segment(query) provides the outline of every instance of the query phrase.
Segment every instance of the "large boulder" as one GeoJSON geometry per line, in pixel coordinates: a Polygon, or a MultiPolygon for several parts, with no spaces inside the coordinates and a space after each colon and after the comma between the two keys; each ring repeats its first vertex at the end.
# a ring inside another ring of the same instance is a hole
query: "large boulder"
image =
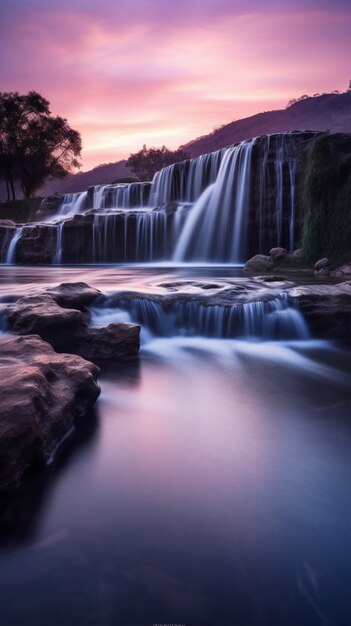
{"type": "Polygon", "coordinates": [[[86,307],[92,304],[92,303],[97,297],[102,295],[101,291],[90,286],[86,283],[82,282],[76,282],[74,283],[62,283],[56,287],[48,289],[47,292],[61,307],[74,308],[82,310],[86,307]]]}
{"type": "Polygon", "coordinates": [[[287,256],[287,252],[286,248],[280,247],[275,247],[270,250],[270,256],[273,263],[279,261],[283,259],[287,256]]]}
{"type": "Polygon", "coordinates": [[[49,339],[52,333],[62,333],[65,329],[69,331],[75,328],[87,325],[88,321],[85,315],[80,310],[64,308],[58,305],[56,301],[48,294],[28,296],[19,299],[8,306],[8,325],[10,330],[22,334],[38,334],[44,338],[49,339]]]}
{"type": "Polygon", "coordinates": [[[56,351],[76,354],[91,360],[98,360],[133,357],[138,353],[140,345],[140,326],[132,324],[111,324],[107,327],[101,328],[89,328],[89,314],[84,309],[84,305],[92,302],[101,293],[83,283],[75,284],[63,284],[47,292],[21,298],[7,306],[1,313],[7,324],[9,330],[18,334],[26,335],[35,333],[51,344],[56,351]],[[71,304],[78,308],[67,308],[71,304]]]}
{"type": "Polygon", "coordinates": [[[72,427],[76,416],[83,414],[94,404],[100,392],[96,381],[100,370],[93,364],[77,356],[56,353],[50,345],[38,337],[32,335],[25,337],[7,337],[0,340],[0,489],[7,489],[15,487],[19,484],[25,471],[30,465],[47,462],[60,441],[72,427]]]}
{"type": "Polygon", "coordinates": [[[257,254],[247,261],[244,267],[244,271],[249,272],[264,272],[268,270],[271,270],[273,266],[271,258],[272,257],[261,254],[257,254]]]}
{"type": "Polygon", "coordinates": [[[342,339],[347,341],[351,341],[351,281],[346,281],[338,284],[320,285],[309,285],[296,287],[290,290],[289,295],[302,312],[310,327],[313,333],[321,337],[342,339]]]}

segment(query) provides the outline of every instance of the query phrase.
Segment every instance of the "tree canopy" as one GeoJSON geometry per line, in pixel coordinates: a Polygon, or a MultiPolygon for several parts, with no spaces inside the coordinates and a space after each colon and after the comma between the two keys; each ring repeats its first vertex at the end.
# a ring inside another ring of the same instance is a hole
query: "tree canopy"
{"type": "Polygon", "coordinates": [[[29,198],[41,187],[48,178],[62,178],[79,165],[78,159],[81,153],[82,146],[79,132],[71,128],[66,119],[59,116],[53,116],[50,110],[50,104],[45,98],[35,91],[31,91],[23,95],[16,92],[0,92],[0,176],[6,183],[8,199],[16,197],[15,182],[19,183],[25,197],[29,198]]]}
{"type": "Polygon", "coordinates": [[[159,148],[152,147],[148,149],[145,144],[142,149],[137,153],[131,154],[126,164],[141,181],[146,181],[151,180],[156,172],[165,167],[174,163],[182,161],[190,158],[190,155],[181,149],[174,151],[172,151],[163,146],[159,148]]]}

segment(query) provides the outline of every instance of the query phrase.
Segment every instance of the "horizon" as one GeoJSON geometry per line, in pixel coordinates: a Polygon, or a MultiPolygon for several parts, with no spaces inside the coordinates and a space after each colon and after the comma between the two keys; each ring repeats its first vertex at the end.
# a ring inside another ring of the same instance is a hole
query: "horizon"
{"type": "Polygon", "coordinates": [[[90,0],[79,0],[73,8],[64,0],[53,7],[46,7],[42,1],[3,0],[0,10],[2,36],[0,46],[3,62],[0,70],[1,90],[25,92],[35,89],[49,100],[53,113],[67,118],[70,125],[82,134],[82,173],[101,164],[123,160],[146,144],[150,146],[166,145],[170,150],[209,133],[216,127],[262,112],[284,108],[290,99],[306,94],[346,89],[350,78],[347,64],[350,54],[351,9],[348,2],[339,0],[330,8],[325,0],[292,1],[285,3],[284,10],[276,0],[270,0],[262,11],[257,0],[243,2],[182,0],[174,7],[159,1],[133,0],[128,4],[103,0],[97,8],[90,0]]]}

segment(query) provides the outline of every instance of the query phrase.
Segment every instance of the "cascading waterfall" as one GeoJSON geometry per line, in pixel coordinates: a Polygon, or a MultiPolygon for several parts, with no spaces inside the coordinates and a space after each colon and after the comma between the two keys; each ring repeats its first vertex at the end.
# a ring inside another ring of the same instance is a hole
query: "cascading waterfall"
{"type": "Polygon", "coordinates": [[[206,262],[209,258],[214,261],[236,263],[244,259],[245,250],[246,218],[249,207],[252,152],[256,139],[255,139],[226,150],[215,182],[206,189],[195,204],[187,218],[174,253],[174,260],[180,261],[191,260],[198,260],[206,262]]]}
{"type": "Polygon", "coordinates": [[[7,264],[14,264],[16,261],[16,247],[22,233],[22,229],[21,227],[17,227],[11,240],[7,251],[5,262],[7,264]]]}
{"type": "MultiPolygon", "coordinates": [[[[315,133],[294,132],[260,137],[245,141],[237,145],[169,166],[156,173],[152,182],[119,183],[112,185],[98,185],[78,194],[68,194],[64,197],[54,224],[57,230],[55,241],[51,247],[57,248],[52,263],[71,262],[146,262],[163,261],[237,264],[243,262],[252,254],[269,252],[270,248],[278,245],[288,248],[291,253],[301,232],[301,211],[296,190],[298,162],[315,133]],[[76,238],[83,237],[77,247],[71,238],[65,236],[66,228],[73,224],[76,238]]],[[[16,248],[22,238],[16,230],[10,245],[12,258],[16,258],[16,248]]]]}
{"type": "Polygon", "coordinates": [[[194,300],[177,300],[164,306],[160,303],[146,297],[124,298],[119,299],[114,296],[111,301],[107,300],[102,307],[96,307],[91,310],[92,320],[95,326],[103,325],[109,322],[124,321],[138,323],[148,331],[157,336],[169,337],[174,336],[202,336],[218,338],[275,339],[287,340],[306,339],[310,336],[304,319],[300,312],[290,306],[288,295],[284,293],[271,300],[256,301],[228,306],[212,304],[207,304],[194,300]]]}

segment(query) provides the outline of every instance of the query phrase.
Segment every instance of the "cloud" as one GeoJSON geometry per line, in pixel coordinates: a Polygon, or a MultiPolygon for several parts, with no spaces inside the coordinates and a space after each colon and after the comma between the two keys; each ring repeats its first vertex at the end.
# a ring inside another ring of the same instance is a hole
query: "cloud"
{"type": "Polygon", "coordinates": [[[335,1],[331,12],[329,2],[315,1],[268,2],[224,0],[179,0],[175,3],[145,0],[58,1],[48,5],[41,0],[3,0],[0,10],[0,52],[2,60],[0,78],[3,90],[38,90],[50,100],[53,111],[68,118],[71,125],[81,131],[85,150],[83,157],[84,168],[108,160],[117,160],[146,143],[155,145],[165,143],[172,147],[212,130],[213,126],[265,110],[281,107],[293,96],[346,87],[349,77],[351,13],[348,3],[335,1]]]}

